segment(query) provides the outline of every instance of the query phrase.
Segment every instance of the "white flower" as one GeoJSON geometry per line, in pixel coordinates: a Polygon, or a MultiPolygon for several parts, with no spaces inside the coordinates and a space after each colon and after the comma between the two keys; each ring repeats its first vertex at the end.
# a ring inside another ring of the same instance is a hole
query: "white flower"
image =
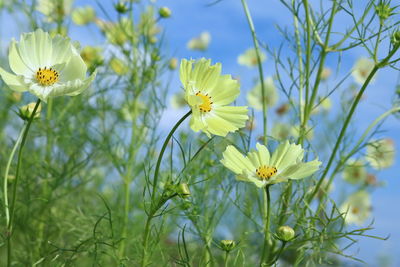
{"type": "Polygon", "coordinates": [[[29,91],[45,102],[50,97],[54,97],[64,95],[74,96],[79,94],[89,87],[95,76],[95,73],[86,79],[87,67],[77,50],[72,44],[70,40],[59,35],[52,38],[49,34],[39,29],[32,33],[22,34],[19,42],[13,40],[10,46],[9,53],[9,64],[13,73],[8,72],[0,67],[0,76],[9,87],[13,90],[19,92],[29,91]]]}
{"type": "Polygon", "coordinates": [[[209,32],[205,31],[199,35],[199,36],[192,39],[187,43],[187,48],[191,50],[198,50],[203,51],[207,50],[208,47],[211,40],[211,36],[209,32]]]}
{"type": "MultiPolygon", "coordinates": [[[[241,65],[249,67],[254,67],[258,65],[258,63],[256,51],[254,48],[248,48],[243,54],[239,55],[237,61],[239,65],[241,65]]],[[[259,50],[260,60],[261,62],[265,61],[266,57],[266,55],[260,51],[259,50]]]]}
{"type": "Polygon", "coordinates": [[[361,226],[364,222],[370,216],[371,210],[371,199],[369,194],[365,191],[359,191],[349,196],[349,198],[343,203],[339,209],[341,213],[344,213],[345,219],[346,224],[355,224],[361,226]]]}
{"type": "MultiPolygon", "coordinates": [[[[269,107],[274,106],[278,100],[278,94],[272,77],[266,77],[264,81],[264,95],[265,99],[264,100],[268,108],[269,107]]],[[[259,82],[253,89],[248,92],[247,96],[247,100],[250,106],[251,106],[257,110],[262,110],[263,104],[263,102],[261,90],[261,83],[259,82]]]]}
{"type": "MultiPolygon", "coordinates": [[[[375,65],[373,61],[367,58],[360,58],[360,60],[359,58],[353,67],[352,74],[352,75],[356,83],[363,85],[365,82],[367,78],[373,69],[375,65]]],[[[375,75],[372,80],[370,81],[374,81],[375,75]]]]}
{"type": "Polygon", "coordinates": [[[374,169],[380,170],[391,166],[394,164],[395,156],[395,150],[394,141],[391,139],[385,138],[387,139],[382,139],[372,142],[367,145],[366,153],[366,159],[374,169]]]}

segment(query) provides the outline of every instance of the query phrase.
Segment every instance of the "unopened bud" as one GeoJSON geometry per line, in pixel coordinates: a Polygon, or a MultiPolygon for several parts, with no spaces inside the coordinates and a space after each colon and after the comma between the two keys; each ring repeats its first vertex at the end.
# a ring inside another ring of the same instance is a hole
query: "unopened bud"
{"type": "Polygon", "coordinates": [[[380,3],[375,6],[375,11],[380,20],[383,21],[387,20],[388,18],[394,14],[393,12],[394,8],[391,8],[389,4],[389,3],[385,2],[387,1],[382,0],[380,3]]]}
{"type": "Polygon", "coordinates": [[[282,226],[278,228],[277,235],[279,239],[286,242],[292,240],[294,238],[295,234],[294,230],[291,227],[287,226],[282,226]]]}
{"type": "Polygon", "coordinates": [[[227,252],[229,252],[233,249],[234,249],[236,245],[235,241],[231,240],[221,240],[220,243],[221,249],[227,252]]]}
{"type": "Polygon", "coordinates": [[[172,12],[171,11],[168,7],[162,7],[159,9],[159,13],[160,17],[164,18],[168,18],[170,17],[172,12]]]}
{"type": "Polygon", "coordinates": [[[185,198],[189,197],[191,194],[189,187],[187,183],[181,183],[177,185],[176,192],[180,197],[185,198]]]}
{"type": "MultiPolygon", "coordinates": [[[[28,121],[31,117],[33,113],[36,103],[30,103],[30,104],[23,106],[19,109],[19,114],[18,114],[23,120],[28,121]]],[[[41,109],[41,105],[40,103],[33,117],[33,119],[38,119],[40,116],[41,109]]]]}
{"type": "Polygon", "coordinates": [[[171,58],[169,62],[168,68],[171,70],[175,70],[177,68],[178,60],[175,58],[171,58]]]}
{"type": "Polygon", "coordinates": [[[397,31],[393,33],[391,39],[392,45],[395,46],[399,46],[400,44],[400,31],[397,31]]]}
{"type": "Polygon", "coordinates": [[[123,14],[127,12],[128,10],[128,8],[125,3],[120,1],[121,2],[116,3],[114,6],[115,10],[119,13],[123,14]]]}

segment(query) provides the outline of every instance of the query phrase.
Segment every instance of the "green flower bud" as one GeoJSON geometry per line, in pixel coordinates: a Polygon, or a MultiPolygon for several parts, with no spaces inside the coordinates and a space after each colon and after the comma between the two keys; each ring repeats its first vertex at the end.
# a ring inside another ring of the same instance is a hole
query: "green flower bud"
{"type": "Polygon", "coordinates": [[[391,8],[388,2],[384,1],[380,1],[375,7],[375,11],[377,15],[380,19],[381,21],[385,21],[386,20],[395,13],[393,13],[394,8],[391,8]]]}
{"type": "Polygon", "coordinates": [[[177,68],[178,60],[175,58],[171,58],[169,62],[168,67],[170,70],[175,70],[177,68]]]}
{"type": "Polygon", "coordinates": [[[170,17],[172,12],[171,11],[168,7],[162,7],[159,9],[159,13],[160,17],[164,18],[168,18],[170,17]]]}
{"type": "Polygon", "coordinates": [[[128,10],[128,8],[125,3],[120,1],[119,3],[118,1],[118,3],[114,5],[115,10],[119,13],[122,14],[126,13],[128,10]]]}
{"type": "Polygon", "coordinates": [[[278,228],[277,235],[279,239],[286,242],[292,240],[294,238],[295,234],[294,230],[290,227],[288,226],[282,226],[278,228]]]}
{"type": "MultiPolygon", "coordinates": [[[[22,120],[28,121],[32,115],[33,112],[35,107],[36,103],[30,103],[30,104],[23,106],[19,109],[19,113],[18,114],[22,120]]],[[[41,109],[41,105],[40,103],[34,115],[33,119],[38,119],[40,116],[41,109]]]]}
{"type": "Polygon", "coordinates": [[[221,240],[220,243],[221,249],[227,252],[229,252],[233,249],[234,249],[236,245],[235,241],[231,240],[221,240]]]}
{"type": "Polygon", "coordinates": [[[187,183],[181,183],[177,185],[176,192],[181,198],[186,198],[190,196],[191,194],[189,187],[187,183]]]}
{"type": "Polygon", "coordinates": [[[391,41],[393,46],[397,46],[400,45],[400,30],[399,30],[395,32],[394,32],[391,37],[391,41]]]}

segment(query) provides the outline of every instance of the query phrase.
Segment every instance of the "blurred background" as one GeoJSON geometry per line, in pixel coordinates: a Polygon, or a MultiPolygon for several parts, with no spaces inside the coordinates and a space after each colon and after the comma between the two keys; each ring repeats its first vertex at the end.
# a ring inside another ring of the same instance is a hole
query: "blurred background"
{"type": "MultiPolygon", "coordinates": [[[[167,54],[178,59],[178,69],[180,59],[205,57],[222,63],[222,73],[231,75],[240,80],[242,92],[237,104],[246,104],[246,93],[253,88],[258,76],[258,68],[245,66],[238,64],[238,57],[253,46],[250,32],[240,0],[223,0],[219,1],[203,0],[160,0],[152,2],[158,7],[167,6],[172,12],[171,17],[158,22],[164,31],[162,35],[163,48],[167,54]],[[206,40],[206,45],[200,49],[189,49],[188,44],[192,39],[202,35],[206,40]]],[[[400,179],[399,174],[400,154],[396,152],[396,160],[393,167],[374,173],[381,186],[371,191],[373,208],[372,215],[364,225],[368,225],[372,220],[374,229],[368,234],[383,237],[390,237],[385,241],[368,238],[360,238],[358,243],[350,249],[352,254],[362,259],[372,266],[400,266],[400,215],[399,211],[400,199],[400,179]]],[[[284,39],[281,33],[284,28],[292,26],[292,16],[279,0],[249,0],[248,4],[255,24],[257,35],[261,43],[273,51],[281,48],[285,57],[285,45],[280,47],[284,39]]],[[[399,72],[388,68],[379,72],[374,83],[370,85],[353,121],[352,131],[358,136],[377,117],[392,106],[393,97],[398,84],[399,72]]],[[[12,38],[19,39],[20,34],[28,30],[24,25],[26,19],[23,13],[15,10],[11,13],[3,9],[0,16],[0,42],[2,55],[6,54],[8,44],[12,38]]],[[[340,59],[327,57],[326,67],[332,69],[332,74],[323,85],[327,90],[349,73],[359,58],[369,56],[361,47],[345,54],[340,59]]],[[[91,45],[101,45],[104,41],[104,37],[98,33],[97,26],[93,24],[84,27],[76,26],[71,22],[69,34],[71,39],[79,41],[82,46],[91,45]]],[[[161,127],[165,129],[170,127],[170,122],[175,121],[187,112],[188,108],[175,109],[169,103],[173,95],[181,90],[178,70],[171,75],[170,91],[167,101],[168,109],[164,112],[161,127]]],[[[390,115],[375,137],[393,139],[397,152],[400,147],[400,119],[390,115]]],[[[104,11],[114,9],[114,1],[76,0],[73,5],[77,7],[89,5],[94,8],[98,17],[104,19],[109,19],[104,11]]],[[[351,186],[343,182],[339,174],[334,180],[335,188],[332,194],[334,199],[339,199],[344,192],[351,192],[351,186]]],[[[275,60],[265,51],[266,59],[263,64],[265,76],[275,76],[275,60]]],[[[340,94],[333,94],[330,98],[332,102],[331,113],[335,114],[343,112],[339,104],[340,94]]],[[[350,75],[338,90],[350,90],[351,86],[359,88],[350,75]]],[[[260,111],[254,110],[255,120],[260,122],[254,129],[255,137],[262,132],[260,115],[260,111]]],[[[340,28],[340,23],[345,27],[351,20],[344,16],[336,26],[340,28]]],[[[269,113],[271,122],[279,119],[272,108],[269,113]]],[[[356,10],[364,8],[363,3],[355,3],[356,10]]],[[[284,103],[285,99],[281,91],[279,103],[284,103]]],[[[318,131],[318,117],[314,122],[318,131]]],[[[348,265],[357,265],[358,263],[351,261],[348,265]]],[[[309,1],[316,6],[319,1],[309,1]]],[[[316,140],[321,143],[326,140],[316,140]]]]}

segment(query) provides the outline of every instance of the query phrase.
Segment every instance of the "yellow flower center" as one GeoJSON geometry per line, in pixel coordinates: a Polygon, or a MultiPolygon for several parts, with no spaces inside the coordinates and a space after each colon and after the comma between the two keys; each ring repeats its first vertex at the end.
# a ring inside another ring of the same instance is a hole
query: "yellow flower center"
{"type": "Polygon", "coordinates": [[[213,102],[211,101],[211,97],[207,94],[203,95],[200,91],[196,93],[196,96],[200,97],[202,101],[202,104],[199,105],[199,108],[201,112],[209,112],[211,111],[213,102]]]}
{"type": "Polygon", "coordinates": [[[266,180],[270,178],[275,175],[276,175],[277,171],[277,169],[276,167],[272,167],[263,165],[256,169],[256,173],[259,178],[263,180],[266,180]]]}
{"type": "Polygon", "coordinates": [[[359,213],[359,209],[357,207],[353,207],[351,211],[353,214],[358,214],[359,213]]]}
{"type": "Polygon", "coordinates": [[[39,68],[39,69],[36,73],[36,79],[40,85],[44,86],[48,86],[52,85],[58,81],[59,77],[59,75],[57,71],[51,68],[47,69],[46,67],[43,69],[39,68]]]}

